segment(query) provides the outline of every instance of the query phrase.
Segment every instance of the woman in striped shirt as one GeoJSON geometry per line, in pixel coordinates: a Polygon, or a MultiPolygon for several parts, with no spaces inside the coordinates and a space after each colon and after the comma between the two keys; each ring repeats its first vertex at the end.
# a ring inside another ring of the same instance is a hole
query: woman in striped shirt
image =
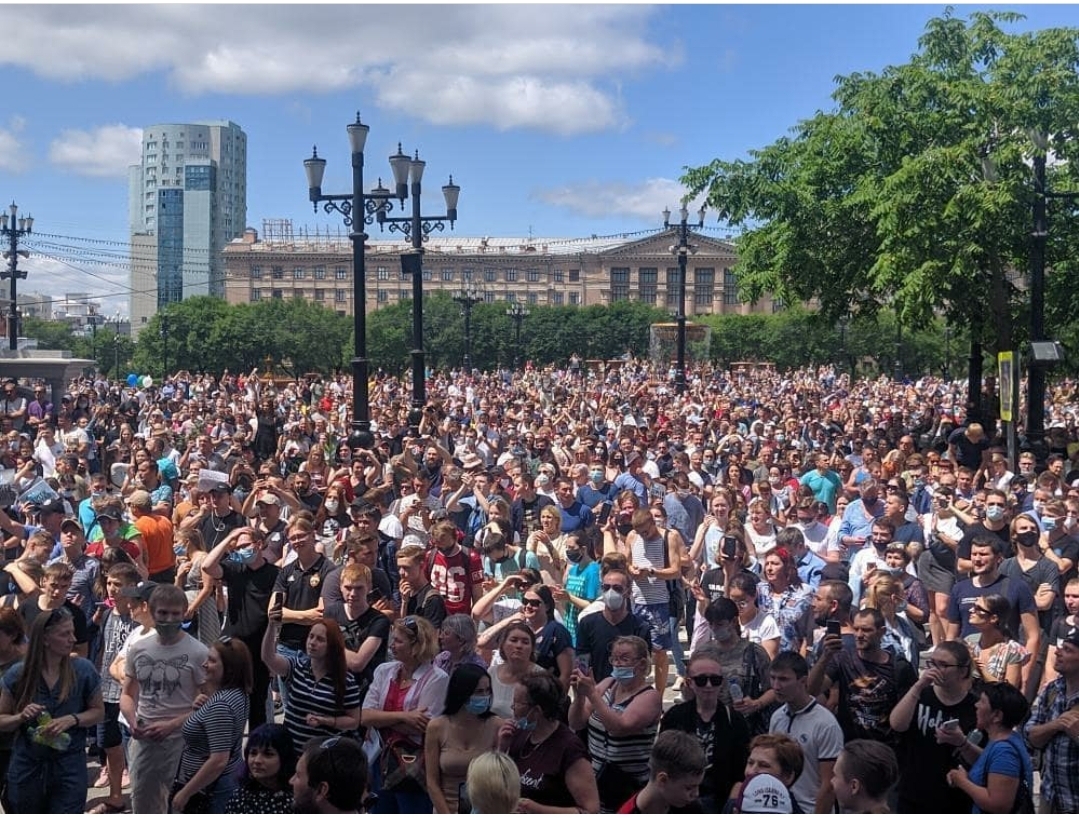
{"type": "Polygon", "coordinates": [[[611,650],[612,677],[596,683],[589,673],[574,672],[572,678],[576,696],[570,710],[570,729],[577,731],[587,727],[588,747],[596,777],[602,812],[614,812],[648,781],[650,754],[662,712],[662,695],[645,680],[650,670],[650,648],[641,637],[627,636],[614,639],[611,650]]]}
{"type": "Polygon", "coordinates": [[[315,738],[352,734],[359,728],[361,695],[359,686],[347,668],[344,639],[338,623],[334,619],[323,618],[316,621],[308,633],[304,652],[295,658],[282,656],[275,651],[280,621],[271,618],[271,626],[267,629],[262,646],[262,659],[273,674],[282,678],[288,687],[284,723],[291,733],[298,757],[308,741],[315,738]]]}

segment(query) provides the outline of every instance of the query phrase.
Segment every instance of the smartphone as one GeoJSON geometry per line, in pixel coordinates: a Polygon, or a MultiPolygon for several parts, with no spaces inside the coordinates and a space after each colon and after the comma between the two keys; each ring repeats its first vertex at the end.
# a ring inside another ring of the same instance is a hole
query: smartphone
{"type": "Polygon", "coordinates": [[[826,621],[826,635],[832,635],[841,636],[841,624],[839,620],[830,619],[826,621]]]}
{"type": "Polygon", "coordinates": [[[591,663],[591,657],[587,654],[577,655],[575,665],[578,671],[582,674],[586,674],[590,671],[591,663]]]}
{"type": "Polygon", "coordinates": [[[597,521],[598,525],[603,526],[608,522],[612,508],[612,503],[608,501],[602,504],[597,521]]]}
{"type": "Polygon", "coordinates": [[[285,601],[285,593],[281,591],[277,591],[272,594],[271,599],[271,607],[276,608],[281,608],[283,609],[285,601]]]}
{"type": "Polygon", "coordinates": [[[1057,522],[1055,518],[1043,518],[1042,521],[1043,527],[1046,532],[1055,530],[1057,522]]]}
{"type": "Polygon", "coordinates": [[[722,543],[721,552],[724,557],[730,559],[735,559],[737,552],[738,538],[734,536],[725,536],[722,543]]]}
{"type": "Polygon", "coordinates": [[[940,728],[946,730],[959,727],[959,719],[951,719],[944,722],[940,725],[940,728]]]}

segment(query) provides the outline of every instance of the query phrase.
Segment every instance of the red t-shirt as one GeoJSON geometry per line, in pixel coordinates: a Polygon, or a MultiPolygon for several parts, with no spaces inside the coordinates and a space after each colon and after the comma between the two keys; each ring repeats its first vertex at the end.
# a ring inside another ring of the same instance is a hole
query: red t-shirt
{"type": "Polygon", "coordinates": [[[458,614],[471,615],[473,600],[473,588],[482,584],[483,578],[482,559],[476,550],[466,551],[458,547],[457,553],[447,556],[436,548],[430,558],[429,577],[433,587],[444,599],[447,615],[458,614]]]}

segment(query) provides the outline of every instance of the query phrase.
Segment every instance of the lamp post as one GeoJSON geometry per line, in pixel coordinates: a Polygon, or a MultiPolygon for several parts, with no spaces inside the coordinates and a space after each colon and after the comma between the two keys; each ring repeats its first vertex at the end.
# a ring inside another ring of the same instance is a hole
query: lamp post
{"type": "MultiPolygon", "coordinates": [[[[363,227],[373,222],[374,214],[392,209],[393,194],[380,186],[370,193],[364,193],[363,184],[364,150],[369,127],[362,123],[358,111],[355,122],[346,127],[350,144],[352,171],[352,192],[344,194],[324,194],[321,188],[327,160],[317,156],[317,145],[309,159],[304,160],[310,199],[317,214],[320,203],[326,213],[336,212],[340,214],[346,227],[350,228],[349,238],[352,244],[353,270],[353,299],[354,355],[351,361],[351,371],[353,383],[351,429],[349,444],[352,449],[372,447],[373,441],[370,428],[368,382],[368,362],[366,352],[366,316],[365,243],[368,237],[363,227]]],[[[398,184],[397,197],[403,202],[407,195],[407,188],[398,184]]]]}
{"type": "Polygon", "coordinates": [[[895,313],[896,325],[895,353],[893,379],[897,383],[901,381],[903,376],[902,357],[902,325],[900,321],[900,315],[897,307],[895,313]]]}
{"type": "Polygon", "coordinates": [[[96,344],[97,322],[99,316],[97,315],[95,307],[89,307],[87,319],[91,329],[91,357],[96,363],[96,344]]]}
{"type": "Polygon", "coordinates": [[[121,323],[121,315],[119,310],[114,317],[115,328],[114,340],[115,378],[120,379],[120,343],[121,335],[120,331],[121,323]]]}
{"type": "Polygon", "coordinates": [[[19,217],[17,205],[13,202],[9,207],[9,214],[0,214],[0,234],[9,240],[9,249],[5,254],[8,260],[7,270],[0,273],[0,279],[10,277],[8,334],[10,350],[16,350],[18,336],[17,279],[27,277],[27,272],[18,270],[17,263],[19,256],[27,258],[30,253],[18,249],[19,239],[31,233],[34,220],[32,216],[19,217]]]}
{"type": "Polygon", "coordinates": [[[1032,206],[1033,216],[1033,230],[1031,235],[1030,318],[1030,337],[1032,352],[1028,359],[1028,391],[1026,433],[1028,445],[1034,454],[1039,465],[1043,464],[1047,453],[1044,443],[1044,424],[1046,381],[1045,368],[1047,361],[1039,360],[1038,347],[1047,340],[1045,330],[1045,257],[1049,230],[1047,205],[1050,198],[1058,198],[1073,202],[1079,199],[1079,194],[1049,192],[1046,172],[1049,137],[1043,132],[1032,129],[1029,134],[1035,146],[1033,165],[1035,192],[1032,206]]]}
{"type": "Polygon", "coordinates": [[[840,348],[839,352],[840,364],[842,370],[847,370],[847,331],[848,321],[846,317],[839,319],[840,341],[840,348]]]}
{"type": "Polygon", "coordinates": [[[467,373],[472,373],[472,365],[471,346],[472,342],[471,327],[471,315],[473,306],[486,300],[483,289],[478,283],[469,278],[462,289],[453,295],[453,300],[462,306],[464,317],[464,367],[467,373]]]}
{"type": "Polygon", "coordinates": [[[506,314],[511,318],[515,325],[515,342],[513,363],[515,369],[519,368],[519,363],[521,344],[521,333],[523,321],[531,312],[519,302],[514,301],[506,310],[506,314]]]}
{"type": "MultiPolygon", "coordinates": [[[[688,222],[689,212],[687,207],[684,203],[680,209],[680,223],[677,227],[679,243],[670,247],[670,251],[677,257],[679,266],[679,278],[677,294],[677,310],[675,318],[677,323],[677,358],[675,380],[676,393],[684,394],[686,387],[686,325],[685,302],[687,262],[688,254],[696,252],[696,247],[688,244],[689,226],[688,222]]],[[[695,227],[700,228],[704,226],[705,209],[702,205],[698,212],[698,221],[695,227]]],[[[664,220],[664,229],[670,229],[670,210],[665,208],[663,212],[664,220]]]]}
{"type": "Polygon", "coordinates": [[[434,230],[443,231],[447,221],[452,229],[456,220],[460,187],[454,184],[451,175],[448,184],[442,187],[446,208],[446,214],[425,217],[421,213],[422,179],[425,164],[417,154],[411,159],[403,153],[399,143],[397,153],[389,158],[397,188],[397,196],[404,205],[406,185],[412,200],[412,216],[390,217],[381,208],[376,215],[380,230],[387,224],[391,232],[400,232],[411,240],[411,250],[401,254],[402,273],[412,275],[413,306],[412,393],[409,427],[412,436],[418,436],[425,402],[425,370],[423,340],[423,241],[434,230]]]}
{"type": "Polygon", "coordinates": [[[950,326],[946,324],[944,328],[944,360],[942,370],[942,375],[945,382],[950,382],[950,353],[951,331],[950,326]]]}

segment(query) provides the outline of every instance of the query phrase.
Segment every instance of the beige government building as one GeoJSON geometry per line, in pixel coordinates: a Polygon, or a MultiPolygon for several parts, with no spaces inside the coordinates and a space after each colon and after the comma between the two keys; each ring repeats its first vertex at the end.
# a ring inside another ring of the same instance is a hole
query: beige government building
{"type": "MultiPolygon", "coordinates": [[[[443,290],[455,295],[470,280],[487,302],[518,302],[530,306],[586,306],[630,299],[673,310],[676,306],[679,268],[671,247],[679,241],[676,227],[652,233],[575,239],[432,236],[425,244],[423,277],[426,291],[443,290]]],[[[225,246],[223,253],[225,296],[230,304],[250,303],[271,298],[302,298],[349,315],[353,309],[351,244],[346,236],[294,234],[289,220],[266,220],[261,237],[251,228],[225,246]]],[[[751,305],[740,300],[733,272],[736,256],[733,244],[691,231],[690,244],[697,251],[687,258],[686,315],[768,313],[779,307],[767,297],[751,305]]],[[[411,298],[411,279],[401,273],[400,254],[409,247],[403,241],[387,241],[375,236],[368,240],[366,251],[367,311],[411,298]]]]}

